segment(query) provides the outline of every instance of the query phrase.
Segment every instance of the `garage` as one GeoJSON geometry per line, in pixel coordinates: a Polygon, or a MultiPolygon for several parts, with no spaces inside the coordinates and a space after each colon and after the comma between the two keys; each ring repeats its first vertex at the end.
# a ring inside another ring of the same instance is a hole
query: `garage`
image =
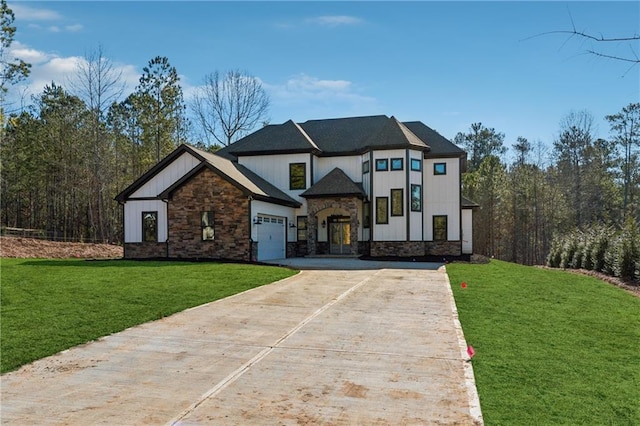
{"type": "Polygon", "coordinates": [[[285,219],[281,217],[262,215],[258,215],[259,224],[257,233],[258,237],[258,261],[286,258],[285,227],[285,219]]]}

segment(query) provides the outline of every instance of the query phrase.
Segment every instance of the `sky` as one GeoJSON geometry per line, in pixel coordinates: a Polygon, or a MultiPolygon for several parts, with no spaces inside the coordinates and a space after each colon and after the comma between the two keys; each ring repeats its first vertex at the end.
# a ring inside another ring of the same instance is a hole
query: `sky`
{"type": "Polygon", "coordinates": [[[577,30],[606,38],[640,35],[640,2],[483,2],[292,2],[66,1],[7,1],[14,12],[17,30],[11,52],[33,65],[28,81],[12,88],[8,100],[29,102],[28,94],[37,94],[51,81],[67,86],[73,80],[78,61],[98,47],[120,72],[127,87],[125,96],[134,90],[144,66],[155,56],[165,56],[177,70],[187,103],[209,72],[239,69],[259,78],[270,98],[269,122],[273,124],[294,121],[384,114],[405,121],[421,121],[451,140],[477,122],[505,134],[505,145],[510,148],[519,136],[551,147],[559,132],[561,121],[569,112],[587,110],[595,119],[596,137],[610,137],[609,127],[604,115],[615,114],[631,102],[640,102],[640,65],[588,54],[589,49],[613,56],[640,58],[640,42],[597,42],[557,32],[577,30]]]}

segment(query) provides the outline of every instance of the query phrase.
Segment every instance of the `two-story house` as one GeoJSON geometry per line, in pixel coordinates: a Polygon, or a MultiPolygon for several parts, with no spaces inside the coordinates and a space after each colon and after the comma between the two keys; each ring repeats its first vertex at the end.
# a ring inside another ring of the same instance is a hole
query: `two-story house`
{"type": "Polygon", "coordinates": [[[213,154],[185,145],[179,147],[117,196],[124,209],[124,245],[126,258],[168,257],[173,258],[213,258],[257,261],[307,255],[349,255],[394,256],[456,255],[472,253],[472,212],[477,205],[461,196],[461,176],[466,164],[466,153],[448,140],[421,122],[400,122],[395,117],[369,116],[268,125],[213,154]]]}

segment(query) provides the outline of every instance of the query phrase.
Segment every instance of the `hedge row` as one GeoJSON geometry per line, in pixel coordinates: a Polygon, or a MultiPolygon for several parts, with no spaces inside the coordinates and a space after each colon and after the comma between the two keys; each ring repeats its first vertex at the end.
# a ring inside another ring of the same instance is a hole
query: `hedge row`
{"type": "Polygon", "coordinates": [[[564,235],[557,236],[553,239],[550,252],[547,258],[547,265],[551,267],[592,270],[597,271],[620,278],[626,281],[640,280],[640,232],[637,225],[634,221],[628,221],[623,229],[617,229],[610,227],[597,226],[587,230],[575,230],[564,235]]]}

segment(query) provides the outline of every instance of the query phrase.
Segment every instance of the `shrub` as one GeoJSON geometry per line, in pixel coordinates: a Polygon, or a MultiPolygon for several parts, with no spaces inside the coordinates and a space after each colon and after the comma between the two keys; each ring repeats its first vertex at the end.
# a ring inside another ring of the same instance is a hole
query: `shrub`
{"type": "Polygon", "coordinates": [[[564,269],[571,268],[573,267],[573,259],[578,247],[577,241],[575,237],[575,232],[567,236],[564,242],[561,257],[560,267],[564,269]]]}
{"type": "Polygon", "coordinates": [[[600,227],[595,233],[591,248],[589,255],[590,261],[593,265],[592,269],[596,271],[603,272],[605,267],[605,255],[609,247],[610,241],[613,236],[613,230],[610,228],[600,227]]]}
{"type": "Polygon", "coordinates": [[[628,220],[625,226],[614,251],[615,255],[614,268],[615,275],[625,280],[631,280],[635,277],[638,262],[640,262],[640,242],[638,241],[640,237],[637,226],[633,220],[628,220]]]}

